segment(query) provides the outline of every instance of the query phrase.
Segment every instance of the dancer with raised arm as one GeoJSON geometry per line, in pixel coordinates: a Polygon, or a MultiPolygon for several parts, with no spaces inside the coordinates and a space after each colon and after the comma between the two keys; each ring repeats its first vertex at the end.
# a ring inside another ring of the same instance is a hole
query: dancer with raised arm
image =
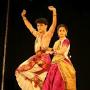
{"type": "Polygon", "coordinates": [[[30,21],[28,21],[25,15],[26,15],[26,10],[23,10],[21,14],[22,18],[24,22],[24,23],[29,30],[36,39],[35,42],[35,52],[36,54],[32,56],[24,62],[21,64],[20,65],[16,70],[15,73],[16,79],[18,83],[18,84],[22,90],[42,90],[43,84],[49,69],[51,61],[50,56],[48,53],[46,53],[48,50],[50,42],[55,30],[57,22],[57,17],[56,8],[52,6],[49,6],[48,8],[52,13],[52,23],[48,31],[47,32],[48,23],[46,19],[44,18],[40,18],[35,21],[37,26],[37,29],[33,28],[32,23],[31,25],[30,21]]]}

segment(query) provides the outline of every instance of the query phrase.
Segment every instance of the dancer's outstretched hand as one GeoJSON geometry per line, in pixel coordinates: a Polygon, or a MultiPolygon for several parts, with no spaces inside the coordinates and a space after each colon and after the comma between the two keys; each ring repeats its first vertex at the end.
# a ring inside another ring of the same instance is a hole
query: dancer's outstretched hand
{"type": "Polygon", "coordinates": [[[48,9],[51,11],[56,11],[56,8],[53,6],[48,6],[48,9]]]}
{"type": "Polygon", "coordinates": [[[22,17],[26,15],[26,10],[24,8],[21,14],[22,17]]]}

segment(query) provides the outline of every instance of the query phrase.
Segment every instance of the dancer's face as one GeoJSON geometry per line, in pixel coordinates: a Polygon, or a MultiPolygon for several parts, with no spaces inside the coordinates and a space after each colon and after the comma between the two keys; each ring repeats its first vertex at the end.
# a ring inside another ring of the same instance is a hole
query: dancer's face
{"type": "Polygon", "coordinates": [[[60,27],[58,31],[58,35],[61,39],[62,38],[66,37],[67,33],[66,29],[64,28],[66,27],[60,27]]]}
{"type": "Polygon", "coordinates": [[[45,33],[47,29],[47,25],[46,25],[43,23],[37,23],[37,28],[40,33],[45,33]]]}

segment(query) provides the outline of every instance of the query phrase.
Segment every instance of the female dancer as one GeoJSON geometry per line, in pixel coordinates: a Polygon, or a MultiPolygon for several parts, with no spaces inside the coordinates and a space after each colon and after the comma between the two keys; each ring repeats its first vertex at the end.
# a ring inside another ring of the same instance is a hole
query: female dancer
{"type": "Polygon", "coordinates": [[[66,37],[67,35],[68,29],[66,25],[65,24],[61,24],[57,27],[57,31],[59,38],[55,43],[53,48],[54,52],[54,56],[52,60],[53,63],[57,63],[59,70],[62,75],[63,79],[65,83],[65,90],[76,90],[76,79],[75,70],[71,62],[69,57],[68,56],[69,51],[70,47],[70,42],[68,38],[66,37]]]}

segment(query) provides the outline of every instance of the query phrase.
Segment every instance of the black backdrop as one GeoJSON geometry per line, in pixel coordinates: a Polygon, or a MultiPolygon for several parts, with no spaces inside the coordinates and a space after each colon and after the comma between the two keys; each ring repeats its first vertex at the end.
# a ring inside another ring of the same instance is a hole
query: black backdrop
{"type": "MultiPolygon", "coordinates": [[[[30,20],[34,27],[36,27],[34,23],[35,20],[39,17],[44,17],[48,19],[49,24],[50,26],[51,22],[52,19],[50,11],[48,10],[48,6],[51,5],[55,6],[57,10],[58,20],[58,24],[60,23],[64,23],[68,25],[69,30],[68,35],[69,40],[70,38],[71,44],[71,55],[72,55],[71,59],[74,66],[76,70],[77,74],[77,90],[88,90],[90,89],[89,80],[90,82],[89,65],[89,58],[90,42],[89,38],[90,34],[90,27],[89,29],[90,19],[89,4],[87,0],[78,2],[80,1],[78,0],[73,1],[67,0],[69,1],[59,0],[10,0],[10,5],[9,19],[7,45],[6,61],[5,70],[5,79],[4,90],[20,90],[20,89],[15,79],[14,72],[18,65],[27,59],[32,55],[34,54],[34,38],[29,31],[25,26],[21,17],[21,13],[23,9],[26,9],[27,11],[27,18],[30,20]]],[[[0,56],[0,83],[1,85],[2,68],[3,56],[4,50],[3,52],[4,46],[4,39],[6,27],[6,19],[7,5],[7,1],[3,0],[1,0],[0,3],[0,45],[0,51],[1,49],[0,56]]],[[[52,47],[54,42],[58,39],[56,32],[55,32],[50,45],[52,47]]]]}

